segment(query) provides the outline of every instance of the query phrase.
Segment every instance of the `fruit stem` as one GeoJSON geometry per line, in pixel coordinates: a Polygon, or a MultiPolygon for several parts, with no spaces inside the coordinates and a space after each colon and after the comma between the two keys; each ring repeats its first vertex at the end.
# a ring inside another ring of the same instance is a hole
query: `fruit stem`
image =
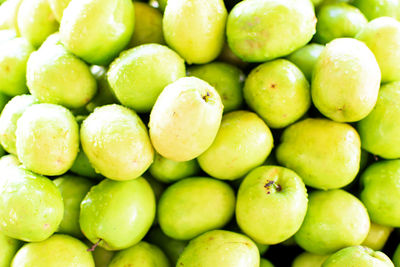
{"type": "Polygon", "coordinates": [[[94,243],[92,247],[87,249],[88,252],[93,252],[102,240],[103,239],[99,239],[95,244],[94,243]]]}

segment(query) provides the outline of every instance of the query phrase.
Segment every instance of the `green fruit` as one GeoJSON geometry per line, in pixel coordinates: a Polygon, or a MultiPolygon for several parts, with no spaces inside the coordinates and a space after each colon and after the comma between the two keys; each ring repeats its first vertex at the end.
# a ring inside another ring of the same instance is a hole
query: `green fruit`
{"type": "Polygon", "coordinates": [[[262,117],[270,128],[283,128],[301,118],[307,111],[311,105],[310,88],[309,83],[299,68],[289,61],[284,59],[277,60],[265,63],[252,70],[245,82],[244,91],[244,97],[249,107],[262,117]]]}
{"type": "Polygon", "coordinates": [[[398,267],[400,266],[400,245],[398,245],[396,249],[392,258],[392,260],[395,266],[398,267]]]}
{"type": "Polygon", "coordinates": [[[385,16],[388,17],[398,18],[400,14],[400,5],[399,1],[395,0],[354,0],[352,4],[360,9],[363,14],[369,19],[367,20],[372,20],[376,18],[385,16]]]}
{"type": "Polygon", "coordinates": [[[109,178],[115,180],[128,180],[136,178],[143,174],[151,164],[153,160],[154,154],[145,126],[139,117],[134,111],[119,105],[114,104],[105,106],[98,108],[88,116],[81,126],[81,139],[82,147],[90,162],[96,171],[109,178]]]}
{"type": "Polygon", "coordinates": [[[29,169],[39,174],[53,176],[63,174],[70,169],[74,162],[79,150],[79,128],[77,123],[71,112],[65,108],[61,106],[50,104],[36,104],[27,108],[20,118],[17,123],[16,138],[16,147],[19,160],[29,169]]]}
{"type": "Polygon", "coordinates": [[[360,10],[348,4],[344,3],[336,3],[338,4],[325,5],[318,11],[317,16],[317,30],[315,38],[318,42],[324,44],[329,42],[337,38],[346,37],[354,37],[368,22],[364,15],[362,14],[360,10]]]}
{"type": "Polygon", "coordinates": [[[94,251],[92,253],[96,267],[108,267],[115,253],[114,251],[109,251],[101,247],[96,247],[94,251]]]}
{"type": "Polygon", "coordinates": [[[63,13],[65,9],[71,1],[72,0],[48,0],[49,4],[50,7],[56,20],[59,22],[60,22],[63,15],[63,13]]]}
{"type": "Polygon", "coordinates": [[[187,161],[179,162],[167,159],[156,153],[154,163],[150,166],[149,170],[152,176],[159,181],[165,183],[169,183],[177,181],[187,177],[193,176],[197,174],[200,170],[199,165],[195,159],[187,161]]]}
{"type": "Polygon", "coordinates": [[[316,63],[318,59],[324,48],[324,46],[319,44],[313,43],[311,43],[297,50],[288,56],[288,59],[296,65],[304,74],[308,80],[309,82],[311,79],[313,70],[316,63]]]}
{"type": "Polygon", "coordinates": [[[198,161],[202,169],[211,176],[219,179],[230,180],[234,180],[242,177],[254,168],[262,164],[267,158],[270,153],[273,146],[273,137],[267,125],[255,113],[247,111],[234,111],[223,116],[220,128],[212,145],[202,154],[198,157],[198,161]]]}
{"type": "Polygon", "coordinates": [[[11,29],[3,29],[5,30],[0,30],[0,44],[4,43],[5,42],[16,38],[17,36],[17,34],[15,30],[11,29]]]}
{"type": "Polygon", "coordinates": [[[245,61],[254,62],[263,62],[287,55],[307,44],[311,39],[315,32],[316,19],[313,6],[310,0],[251,0],[241,2],[236,5],[229,14],[227,22],[227,29],[226,31],[228,44],[235,54],[245,61]]]}
{"type": "Polygon", "coordinates": [[[302,253],[296,257],[292,263],[292,267],[321,267],[321,266],[323,263],[330,255],[325,255],[313,254],[308,252],[304,252],[302,253]]]}
{"type": "Polygon", "coordinates": [[[220,97],[215,89],[207,83],[200,79],[193,77],[184,77],[169,85],[164,89],[158,98],[151,112],[149,125],[151,141],[157,152],[166,158],[176,161],[187,161],[196,158],[210,147],[218,131],[222,116],[223,106],[220,97]]]}
{"type": "Polygon", "coordinates": [[[158,205],[158,221],[162,230],[166,235],[178,240],[189,240],[207,231],[220,228],[227,224],[232,217],[234,212],[235,200],[234,192],[229,185],[221,181],[209,178],[197,177],[182,180],[168,187],[162,195],[158,205]]]}
{"type": "Polygon", "coordinates": [[[1,112],[9,101],[10,99],[7,95],[0,93],[0,114],[1,112]]]}
{"type": "Polygon", "coordinates": [[[37,100],[33,96],[29,95],[21,95],[13,98],[7,103],[2,112],[0,118],[0,140],[1,144],[7,152],[11,153],[16,155],[17,151],[16,150],[16,137],[15,133],[17,128],[17,122],[25,110],[30,106],[37,103],[37,100]]]}
{"type": "Polygon", "coordinates": [[[335,252],[340,249],[350,246],[360,245],[365,239],[369,231],[370,223],[367,211],[363,204],[357,198],[343,190],[330,190],[328,191],[315,191],[310,193],[307,213],[304,221],[300,229],[295,235],[295,239],[298,245],[309,252],[317,254],[327,254],[335,252]]]}
{"type": "Polygon", "coordinates": [[[218,60],[231,64],[240,68],[244,68],[248,66],[249,63],[245,62],[242,60],[236,55],[233,52],[227,43],[228,42],[225,42],[222,50],[218,58],[218,60]]]}
{"type": "Polygon", "coordinates": [[[312,99],[314,104],[322,114],[333,120],[341,122],[352,122],[360,120],[367,116],[376,104],[381,78],[380,70],[377,62],[373,54],[363,42],[350,38],[338,38],[329,43],[322,52],[315,66],[312,81],[312,99]]]}
{"type": "Polygon", "coordinates": [[[277,149],[276,154],[278,162],[284,166],[293,170],[300,175],[306,185],[316,188],[323,189],[327,189],[340,188],[349,184],[354,180],[359,170],[361,149],[360,148],[360,138],[354,128],[347,124],[339,123],[324,119],[313,119],[309,118],[294,124],[286,129],[281,137],[281,142],[277,149]]]}
{"type": "Polygon", "coordinates": [[[117,252],[108,266],[111,267],[139,266],[142,267],[169,267],[170,265],[166,256],[162,250],[156,246],[143,241],[131,247],[121,251],[117,252]]]}
{"type": "Polygon", "coordinates": [[[21,245],[21,242],[15,239],[10,238],[0,233],[0,267],[9,267],[12,260],[12,259],[21,245]]]}
{"type": "Polygon", "coordinates": [[[357,35],[356,38],[365,43],[374,54],[379,65],[382,75],[382,83],[396,81],[400,79],[400,66],[397,64],[400,59],[400,22],[393,18],[385,17],[375,19],[367,24],[357,35]]]}
{"type": "Polygon", "coordinates": [[[138,2],[134,2],[135,18],[135,28],[132,36],[128,46],[131,47],[139,46],[140,45],[150,43],[164,44],[165,43],[163,35],[162,24],[162,15],[160,11],[146,3],[138,2]]]}
{"type": "Polygon", "coordinates": [[[45,240],[53,234],[57,229],[63,217],[63,209],[64,211],[62,196],[52,181],[42,176],[33,173],[16,164],[16,159],[5,156],[0,161],[0,231],[9,237],[29,242],[37,242],[45,240]]]}
{"type": "Polygon", "coordinates": [[[393,231],[393,227],[382,225],[371,222],[370,229],[368,235],[364,241],[363,241],[362,245],[370,248],[374,250],[382,250],[392,231],[393,231]]]}
{"type": "Polygon", "coordinates": [[[66,50],[62,44],[45,44],[37,51],[32,53],[27,64],[27,83],[30,93],[36,97],[41,103],[49,103],[62,105],[68,108],[75,109],[85,106],[93,97],[97,91],[96,80],[92,75],[88,66],[81,60],[66,50]]]}
{"type": "Polygon", "coordinates": [[[61,193],[64,203],[64,214],[63,219],[61,223],[57,232],[70,235],[75,237],[80,238],[84,237],[80,229],[79,222],[80,205],[83,199],[90,189],[94,184],[93,182],[84,178],[78,176],[68,175],[64,175],[54,180],[55,184],[61,193]]]}
{"type": "Polygon", "coordinates": [[[89,160],[83,150],[80,150],[71,168],[70,169],[71,172],[80,176],[100,180],[103,178],[101,174],[97,173],[89,161],[89,160]]]}
{"type": "Polygon", "coordinates": [[[274,265],[269,261],[265,259],[261,258],[260,261],[260,267],[274,267],[274,265]]]}
{"type": "Polygon", "coordinates": [[[104,180],[92,188],[81,203],[80,218],[80,226],[83,233],[92,243],[96,243],[108,250],[119,250],[127,248],[136,244],[143,238],[150,228],[153,222],[155,215],[155,199],[153,191],[147,181],[141,177],[128,181],[114,181],[107,179],[104,180]]]}
{"type": "Polygon", "coordinates": [[[54,266],[73,267],[77,266],[84,267],[95,267],[91,253],[87,251],[87,246],[79,240],[66,235],[55,235],[50,238],[42,242],[25,244],[17,253],[12,262],[11,267],[25,267],[40,266],[47,267],[54,266]]]}
{"type": "Polygon", "coordinates": [[[166,7],[163,18],[163,31],[165,40],[168,45],[177,52],[185,59],[187,63],[203,64],[214,60],[218,56],[222,49],[224,42],[225,36],[224,32],[227,15],[227,11],[222,0],[210,0],[206,1],[200,0],[191,0],[187,1],[175,0],[168,0],[168,4],[166,7]]]}
{"type": "Polygon", "coordinates": [[[245,79],[244,73],[238,68],[232,65],[226,63],[220,62],[213,62],[205,65],[193,66],[188,69],[188,76],[194,76],[198,78],[202,79],[207,82],[216,89],[221,98],[222,103],[224,107],[224,113],[239,109],[242,104],[243,100],[242,87],[243,89],[243,83],[245,79]]]}
{"type": "Polygon", "coordinates": [[[23,0],[7,0],[7,1],[3,3],[0,7],[0,30],[6,29],[10,29],[15,30],[17,34],[19,33],[17,19],[18,10],[22,1],[23,0]]]}
{"type": "Polygon", "coordinates": [[[211,266],[226,267],[259,267],[260,257],[256,245],[247,237],[241,234],[222,230],[214,230],[201,235],[191,241],[187,247],[185,248],[178,261],[176,266],[195,267],[207,267],[211,266]]]}
{"type": "Polygon", "coordinates": [[[307,208],[307,192],[304,184],[299,176],[294,172],[286,168],[275,166],[262,166],[253,170],[246,176],[239,189],[236,206],[236,219],[242,231],[258,243],[265,244],[276,244],[284,241],[295,234],[300,227],[306,214],[307,208]]]}
{"type": "Polygon", "coordinates": [[[185,76],[185,67],[183,59],[168,47],[157,44],[145,44],[123,52],[112,64],[107,74],[109,83],[119,101],[124,105],[132,108],[138,112],[150,112],[159,95],[167,85],[185,76]]]}
{"type": "Polygon", "coordinates": [[[355,246],[342,249],[329,257],[322,265],[322,267],[346,267],[351,266],[374,267],[394,267],[393,263],[391,262],[390,258],[383,253],[379,251],[375,251],[367,247],[359,246],[355,246]]]}
{"type": "Polygon", "coordinates": [[[0,44],[0,92],[7,95],[12,96],[23,94],[28,92],[26,85],[26,67],[29,56],[33,52],[33,48],[25,38],[17,38],[4,42],[0,44]]]}
{"type": "Polygon", "coordinates": [[[159,9],[163,12],[164,12],[167,4],[168,0],[157,0],[159,7],[159,9]]]}
{"type": "Polygon", "coordinates": [[[400,207],[396,204],[400,199],[400,188],[397,186],[400,182],[400,160],[391,160],[387,161],[380,161],[369,166],[364,172],[361,177],[361,181],[363,188],[360,197],[367,209],[372,221],[376,223],[394,227],[400,227],[400,207]]]}
{"type": "Polygon", "coordinates": [[[91,64],[100,65],[107,65],[121,52],[128,43],[133,32],[134,26],[134,8],[131,0],[72,0],[64,11],[60,26],[60,32],[61,40],[69,51],[91,64]]]}
{"type": "Polygon", "coordinates": [[[23,0],[19,8],[18,13],[17,22],[18,20],[18,28],[22,37],[24,37],[35,47],[39,47],[46,39],[49,35],[57,31],[59,25],[55,18],[49,5],[48,0],[23,0]]]}

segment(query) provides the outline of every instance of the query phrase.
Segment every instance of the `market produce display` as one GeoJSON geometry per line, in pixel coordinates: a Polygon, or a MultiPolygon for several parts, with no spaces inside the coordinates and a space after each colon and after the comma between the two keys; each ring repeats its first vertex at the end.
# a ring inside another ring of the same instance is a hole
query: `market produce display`
{"type": "Polygon", "coordinates": [[[400,267],[400,0],[0,0],[0,267],[368,267],[400,267]]]}

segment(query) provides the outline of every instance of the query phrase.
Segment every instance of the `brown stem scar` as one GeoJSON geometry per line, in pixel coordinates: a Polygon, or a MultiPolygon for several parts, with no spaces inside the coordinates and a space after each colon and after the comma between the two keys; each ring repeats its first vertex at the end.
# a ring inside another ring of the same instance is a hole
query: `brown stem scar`
{"type": "Polygon", "coordinates": [[[88,252],[93,252],[102,240],[103,239],[99,239],[95,244],[94,243],[92,247],[87,249],[88,252]]]}

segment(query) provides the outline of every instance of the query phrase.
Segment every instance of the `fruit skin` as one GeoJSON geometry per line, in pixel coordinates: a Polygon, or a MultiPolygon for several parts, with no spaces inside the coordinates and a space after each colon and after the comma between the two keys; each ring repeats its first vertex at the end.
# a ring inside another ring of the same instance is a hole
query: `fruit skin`
{"type": "Polygon", "coordinates": [[[397,185],[400,183],[400,160],[389,160],[387,161],[380,161],[369,166],[362,175],[360,180],[363,187],[360,197],[367,209],[372,221],[379,224],[395,227],[400,227],[400,210],[397,204],[400,199],[400,190],[397,185]]]}
{"type": "Polygon", "coordinates": [[[359,170],[361,149],[360,148],[360,138],[354,128],[347,124],[335,122],[325,119],[315,119],[309,118],[294,124],[285,129],[281,138],[281,142],[276,151],[276,155],[278,162],[284,166],[293,170],[300,175],[306,185],[316,188],[325,189],[341,188],[354,180],[359,170]]]}
{"type": "Polygon", "coordinates": [[[72,0],[48,0],[49,5],[52,11],[55,18],[58,22],[60,22],[63,15],[63,13],[65,9],[71,1],[72,0]]]}
{"type": "Polygon", "coordinates": [[[6,41],[0,44],[0,92],[7,95],[12,96],[23,94],[28,92],[26,85],[26,67],[28,59],[30,55],[34,49],[30,43],[24,38],[20,37],[6,41]]]}
{"type": "Polygon", "coordinates": [[[242,104],[243,100],[243,95],[242,91],[243,87],[243,83],[245,79],[244,73],[238,68],[236,66],[221,62],[213,62],[208,64],[193,66],[188,69],[188,76],[194,76],[198,78],[202,79],[207,82],[216,89],[221,98],[222,103],[224,107],[224,113],[239,109],[242,104]]]}
{"type": "Polygon", "coordinates": [[[145,44],[123,52],[111,65],[107,75],[109,83],[119,101],[124,105],[131,108],[140,113],[146,112],[150,112],[159,95],[167,85],[185,76],[185,66],[184,61],[177,53],[165,46],[157,44],[145,44]]]}
{"type": "Polygon", "coordinates": [[[370,229],[368,235],[364,241],[363,241],[362,245],[370,248],[374,250],[382,250],[392,231],[393,231],[393,227],[382,225],[381,225],[371,222],[370,227],[370,229]]]}
{"type": "Polygon", "coordinates": [[[52,176],[61,175],[68,171],[73,164],[78,153],[79,147],[79,127],[75,119],[70,111],[62,106],[51,104],[36,104],[27,108],[20,118],[17,122],[16,141],[17,154],[19,159],[28,169],[39,174],[52,176]]]}
{"type": "Polygon", "coordinates": [[[294,122],[303,116],[309,108],[311,104],[310,89],[309,83],[299,68],[289,61],[284,59],[277,60],[268,62],[260,65],[252,70],[245,82],[243,91],[245,100],[249,107],[253,110],[272,128],[282,128],[294,122]]]}
{"type": "Polygon", "coordinates": [[[400,79],[400,68],[397,63],[400,59],[400,22],[393,18],[386,17],[382,17],[373,20],[368,23],[356,36],[357,39],[365,43],[374,54],[379,65],[382,75],[382,83],[392,82],[400,79]]]}
{"type": "Polygon", "coordinates": [[[392,258],[392,260],[395,266],[398,267],[400,266],[400,245],[398,245],[396,249],[392,258]]]}
{"type": "Polygon", "coordinates": [[[361,12],[369,19],[367,20],[372,20],[379,17],[384,17],[382,16],[388,17],[399,18],[400,12],[400,4],[398,1],[394,0],[354,0],[352,4],[361,10],[361,12]]]}
{"type": "Polygon", "coordinates": [[[367,211],[363,204],[357,198],[343,190],[338,189],[326,191],[315,191],[310,193],[307,214],[301,227],[295,235],[295,239],[298,245],[309,252],[317,254],[327,254],[335,252],[340,249],[350,246],[360,245],[365,239],[369,231],[370,223],[367,211]]]}
{"type": "Polygon", "coordinates": [[[64,204],[64,214],[63,219],[61,223],[57,232],[70,235],[78,238],[82,238],[84,237],[80,229],[79,222],[80,205],[83,199],[90,189],[94,184],[94,183],[89,180],[82,177],[67,174],[62,176],[58,178],[53,181],[54,183],[60,191],[63,198],[64,204]]]}
{"type": "MultiPolygon", "coordinates": [[[[112,258],[115,254],[115,251],[109,251],[101,247],[96,247],[96,248],[92,253],[96,267],[108,267],[109,263],[111,262],[112,258]]],[[[93,246],[93,244],[89,244],[92,246],[93,246]]]]}
{"type": "Polygon", "coordinates": [[[151,244],[144,241],[142,241],[137,244],[131,247],[121,251],[117,252],[108,266],[111,267],[137,266],[144,267],[169,267],[170,265],[168,259],[162,250],[156,246],[151,244]]]}
{"type": "Polygon", "coordinates": [[[98,180],[102,180],[103,176],[95,171],[91,164],[90,164],[89,160],[83,150],[80,150],[71,168],[70,169],[71,172],[80,176],[81,176],[98,180]]]}
{"type": "Polygon", "coordinates": [[[303,73],[306,77],[309,82],[311,79],[313,70],[316,63],[318,59],[324,48],[324,45],[313,43],[311,43],[297,50],[288,56],[287,59],[295,64],[303,73]]]}
{"type": "Polygon", "coordinates": [[[234,214],[235,204],[235,197],[234,192],[229,185],[221,181],[210,178],[202,177],[192,177],[180,181],[170,186],[165,190],[160,199],[158,205],[158,221],[161,228],[166,235],[172,238],[180,240],[189,240],[201,234],[214,229],[221,228],[228,223],[234,214]]]}
{"type": "Polygon", "coordinates": [[[222,49],[225,37],[224,33],[227,15],[227,11],[222,0],[210,0],[206,1],[200,0],[190,0],[186,1],[176,0],[169,0],[165,10],[162,23],[164,36],[166,43],[183,57],[188,64],[203,64],[214,60],[218,56],[222,49]]]}
{"type": "Polygon", "coordinates": [[[57,229],[63,217],[64,208],[62,197],[59,191],[52,181],[40,175],[35,174],[17,165],[17,159],[13,156],[5,156],[0,159],[0,231],[4,234],[10,237],[28,242],[37,242],[45,240],[53,234],[57,229]]]}
{"type": "Polygon", "coordinates": [[[17,126],[17,122],[27,107],[28,107],[38,102],[33,96],[29,95],[21,95],[13,98],[7,103],[2,112],[0,118],[0,141],[5,150],[10,153],[16,155],[16,136],[15,134],[17,126]]]}
{"type": "Polygon", "coordinates": [[[18,12],[20,5],[22,2],[22,0],[7,0],[5,4],[4,2],[0,7],[0,30],[6,29],[10,29],[15,30],[16,33],[19,34],[18,24],[17,22],[18,12]]]}
{"type": "Polygon", "coordinates": [[[72,0],[64,11],[60,26],[60,30],[61,41],[69,51],[91,64],[98,65],[108,65],[124,48],[128,43],[134,30],[134,7],[131,0],[72,0]],[[83,27],[86,31],[81,31],[83,27]]]}
{"type": "Polygon", "coordinates": [[[322,265],[322,267],[341,267],[352,266],[375,267],[394,267],[393,263],[391,262],[390,258],[383,253],[379,251],[375,251],[367,247],[359,246],[355,246],[342,249],[330,256],[322,265]]]}
{"type": "Polygon", "coordinates": [[[0,234],[0,267],[9,267],[12,260],[12,259],[22,244],[22,242],[18,240],[10,238],[1,233],[0,234]]]}
{"type": "Polygon", "coordinates": [[[261,258],[260,261],[260,267],[274,267],[274,265],[269,261],[265,259],[261,258]]]}
{"type": "Polygon", "coordinates": [[[17,34],[15,30],[11,29],[3,29],[5,30],[0,30],[0,44],[7,41],[17,38],[17,34]]]}
{"type": "Polygon", "coordinates": [[[154,152],[147,133],[147,129],[137,114],[133,111],[125,107],[114,104],[103,106],[98,108],[86,118],[81,127],[81,144],[84,151],[95,170],[110,179],[117,180],[128,180],[137,178],[144,173],[151,164],[154,156],[154,152]]]}
{"type": "Polygon", "coordinates": [[[144,178],[140,177],[133,180],[127,181],[114,181],[107,179],[92,187],[81,203],[80,218],[80,227],[85,236],[93,243],[99,242],[100,246],[108,250],[119,250],[124,249],[136,244],[143,238],[150,228],[153,222],[155,215],[155,196],[148,182],[144,178]]]}
{"type": "Polygon", "coordinates": [[[307,252],[303,252],[294,259],[291,266],[294,267],[321,267],[321,266],[323,263],[330,255],[324,255],[314,254],[307,252]]]}
{"type": "Polygon", "coordinates": [[[209,266],[228,267],[259,267],[260,258],[258,250],[254,242],[244,235],[224,230],[213,230],[194,238],[184,250],[179,259],[176,266],[195,267],[205,267],[209,266]],[[224,254],[224,258],[220,256],[224,254]]]}
{"type": "Polygon", "coordinates": [[[338,38],[329,43],[322,52],[318,60],[314,69],[311,85],[311,90],[313,103],[322,114],[333,120],[340,122],[353,122],[361,120],[369,114],[375,105],[377,100],[381,79],[381,75],[379,67],[374,55],[365,44],[357,40],[350,38],[338,38]]]}
{"type": "Polygon", "coordinates": [[[242,231],[255,241],[261,244],[276,244],[284,241],[295,234],[300,227],[306,214],[307,208],[307,192],[304,184],[301,179],[296,173],[289,169],[277,166],[262,166],[255,169],[249,173],[241,184],[238,193],[236,208],[236,219],[242,231]]]}
{"type": "Polygon", "coordinates": [[[273,147],[273,137],[267,125],[255,113],[247,111],[233,111],[223,116],[219,130],[213,144],[202,154],[198,157],[198,161],[202,169],[211,176],[219,179],[228,180],[234,180],[242,177],[254,168],[262,164],[266,159],[270,153],[273,147]]]}
{"type": "Polygon", "coordinates": [[[228,16],[226,33],[228,43],[233,52],[240,58],[245,61],[252,62],[263,62],[287,55],[307,44],[311,39],[315,32],[316,19],[312,3],[308,0],[286,0],[282,1],[274,0],[252,0],[239,2],[231,11],[228,16]]]}
{"type": "Polygon", "coordinates": [[[37,243],[29,243],[24,245],[17,253],[12,262],[11,267],[49,266],[55,266],[72,267],[76,266],[87,267],[95,267],[91,253],[87,251],[87,246],[79,240],[69,236],[57,234],[44,241],[37,243]]]}
{"type": "Polygon", "coordinates": [[[218,131],[221,122],[223,107],[220,97],[215,89],[203,80],[193,77],[184,77],[167,86],[161,93],[151,111],[149,124],[151,141],[157,152],[166,158],[177,161],[186,161],[194,159],[204,152],[212,143],[218,131]]]}

